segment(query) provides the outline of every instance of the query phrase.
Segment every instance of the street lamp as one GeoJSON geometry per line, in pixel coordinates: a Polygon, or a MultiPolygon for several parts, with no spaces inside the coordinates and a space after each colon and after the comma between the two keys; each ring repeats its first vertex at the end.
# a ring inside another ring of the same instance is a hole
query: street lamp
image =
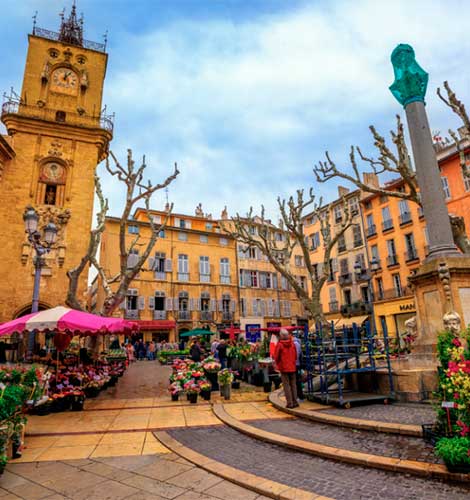
{"type": "MultiPolygon", "coordinates": [[[[28,239],[35,252],[34,261],[35,271],[31,313],[38,312],[41,270],[45,262],[44,255],[49,253],[57,238],[57,227],[50,221],[44,228],[43,240],[41,240],[41,233],[38,231],[39,217],[34,208],[29,208],[25,213],[23,218],[28,239]]],[[[35,331],[29,333],[28,340],[27,359],[31,359],[33,354],[35,339],[35,331]]]]}

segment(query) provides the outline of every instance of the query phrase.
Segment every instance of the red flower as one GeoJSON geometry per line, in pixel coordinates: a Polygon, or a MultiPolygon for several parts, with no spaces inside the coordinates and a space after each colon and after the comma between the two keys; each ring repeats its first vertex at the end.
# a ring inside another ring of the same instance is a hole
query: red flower
{"type": "Polygon", "coordinates": [[[457,347],[461,347],[462,344],[461,343],[459,339],[458,338],[454,338],[452,341],[453,345],[457,347]]]}

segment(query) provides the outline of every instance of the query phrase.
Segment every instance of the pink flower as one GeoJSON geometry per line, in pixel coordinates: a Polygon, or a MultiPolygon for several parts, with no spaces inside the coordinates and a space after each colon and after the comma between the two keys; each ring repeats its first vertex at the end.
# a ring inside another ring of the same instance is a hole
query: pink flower
{"type": "Polygon", "coordinates": [[[452,341],[453,345],[457,347],[461,347],[462,344],[461,343],[459,339],[458,338],[454,338],[452,341]]]}

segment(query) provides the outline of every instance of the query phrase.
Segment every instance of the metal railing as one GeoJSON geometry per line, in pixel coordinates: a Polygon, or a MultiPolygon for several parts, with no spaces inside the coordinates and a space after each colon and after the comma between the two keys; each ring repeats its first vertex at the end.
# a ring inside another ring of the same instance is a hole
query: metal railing
{"type": "Polygon", "coordinates": [[[232,321],[233,319],[233,313],[231,312],[223,311],[222,314],[222,320],[225,321],[232,321]]]}
{"type": "Polygon", "coordinates": [[[8,100],[2,104],[2,120],[5,115],[16,114],[20,116],[54,122],[64,123],[72,125],[81,126],[92,128],[100,128],[112,133],[114,128],[113,117],[104,115],[100,116],[91,116],[84,114],[80,114],[69,111],[64,111],[59,116],[57,110],[44,107],[27,105],[12,100],[8,100]]]}
{"type": "Polygon", "coordinates": [[[367,237],[371,237],[377,234],[377,231],[376,226],[374,223],[366,228],[366,233],[367,237]]]}
{"type": "Polygon", "coordinates": [[[407,250],[406,253],[406,261],[409,262],[407,261],[419,260],[419,257],[416,249],[411,249],[413,250],[407,250]]]}
{"type": "Polygon", "coordinates": [[[167,312],[164,310],[154,310],[153,317],[154,320],[166,320],[167,318],[167,312]]]}
{"type": "Polygon", "coordinates": [[[359,239],[354,239],[353,244],[354,248],[356,248],[363,245],[363,243],[362,239],[357,238],[359,239]]]}
{"type": "Polygon", "coordinates": [[[411,212],[404,212],[400,214],[400,225],[403,225],[412,222],[411,212]]]}
{"type": "Polygon", "coordinates": [[[346,304],[341,306],[341,314],[346,316],[358,314],[370,314],[372,311],[372,303],[363,301],[358,301],[350,304],[346,304]]]}
{"type": "Polygon", "coordinates": [[[155,271],[154,276],[156,280],[166,280],[166,273],[164,272],[159,271],[155,271]]]}
{"type": "Polygon", "coordinates": [[[220,275],[220,284],[230,284],[231,280],[229,275],[220,275]]]}
{"type": "Polygon", "coordinates": [[[185,282],[189,281],[189,273],[177,273],[177,280],[180,281],[185,282]]]}
{"type": "Polygon", "coordinates": [[[391,219],[387,219],[389,220],[384,220],[382,224],[382,230],[385,231],[392,229],[393,229],[393,220],[391,219]]]}
{"type": "Polygon", "coordinates": [[[125,310],[124,315],[125,319],[131,319],[135,320],[139,319],[139,311],[137,310],[125,310]]]}
{"type": "Polygon", "coordinates": [[[209,274],[200,274],[200,282],[209,283],[211,280],[211,275],[209,274]]]}
{"type": "Polygon", "coordinates": [[[339,285],[341,286],[348,285],[352,283],[352,274],[350,273],[344,273],[339,276],[339,285]]]}
{"type": "Polygon", "coordinates": [[[341,253],[346,251],[347,249],[347,248],[346,244],[342,245],[338,245],[338,252],[341,253]]]}
{"type": "Polygon", "coordinates": [[[213,312],[211,311],[201,311],[200,314],[200,319],[203,321],[212,321],[213,319],[213,312]]]}
{"type": "MultiPolygon", "coordinates": [[[[100,43],[87,40],[82,40],[81,43],[63,42],[72,45],[80,46],[84,48],[101,52],[106,52],[106,43],[100,43]]],[[[34,27],[32,34],[36,36],[44,38],[55,41],[60,41],[60,33],[37,27],[34,27]]]]}
{"type": "Polygon", "coordinates": [[[183,320],[190,320],[191,318],[191,312],[186,310],[182,310],[184,311],[178,311],[178,319],[183,320]]]}
{"type": "Polygon", "coordinates": [[[403,297],[408,296],[412,296],[413,292],[410,287],[405,286],[407,287],[401,287],[398,289],[396,288],[383,290],[382,294],[378,294],[377,300],[386,300],[403,297]]]}
{"type": "Polygon", "coordinates": [[[339,302],[337,301],[331,301],[333,302],[329,302],[329,312],[338,312],[339,308],[339,302]]]}
{"type": "Polygon", "coordinates": [[[391,266],[398,265],[398,259],[397,255],[392,255],[387,257],[387,266],[391,266]]]}

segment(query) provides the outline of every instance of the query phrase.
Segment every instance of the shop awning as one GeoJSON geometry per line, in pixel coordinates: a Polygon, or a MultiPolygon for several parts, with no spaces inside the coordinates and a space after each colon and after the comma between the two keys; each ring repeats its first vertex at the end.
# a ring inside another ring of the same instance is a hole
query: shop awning
{"type": "Polygon", "coordinates": [[[356,316],[349,318],[342,318],[338,319],[335,323],[335,329],[338,329],[344,327],[342,326],[351,327],[354,322],[357,326],[361,326],[364,321],[370,317],[367,315],[362,315],[360,316],[356,316]]]}
{"type": "Polygon", "coordinates": [[[203,336],[206,335],[214,335],[215,332],[213,332],[209,330],[197,328],[180,334],[180,337],[203,336]]]}
{"type": "Polygon", "coordinates": [[[172,320],[134,320],[133,322],[138,326],[139,330],[170,330],[176,326],[176,322],[172,320]]]}

